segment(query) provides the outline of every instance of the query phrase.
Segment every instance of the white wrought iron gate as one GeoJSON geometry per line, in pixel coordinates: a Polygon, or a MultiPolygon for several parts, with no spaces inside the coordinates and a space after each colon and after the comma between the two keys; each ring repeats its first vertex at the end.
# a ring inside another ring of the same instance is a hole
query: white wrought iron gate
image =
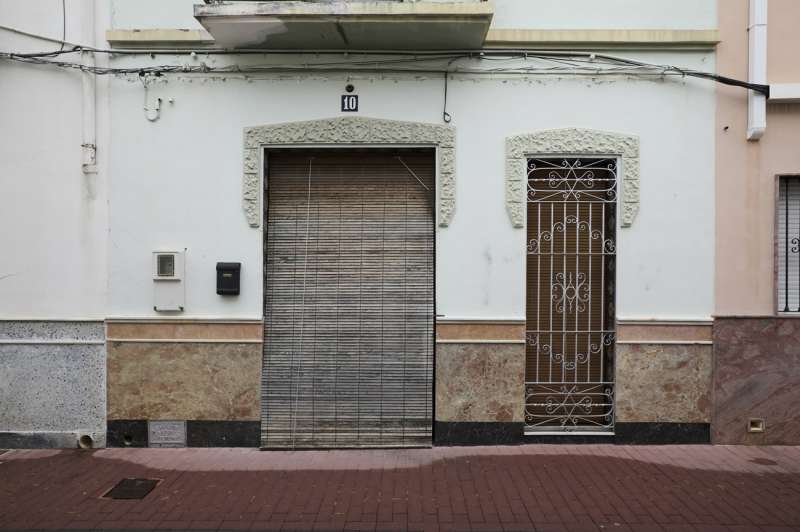
{"type": "Polygon", "coordinates": [[[613,432],[614,422],[615,264],[616,238],[617,160],[610,158],[529,158],[528,163],[527,202],[526,358],[525,411],[526,433],[559,432],[613,432]]]}

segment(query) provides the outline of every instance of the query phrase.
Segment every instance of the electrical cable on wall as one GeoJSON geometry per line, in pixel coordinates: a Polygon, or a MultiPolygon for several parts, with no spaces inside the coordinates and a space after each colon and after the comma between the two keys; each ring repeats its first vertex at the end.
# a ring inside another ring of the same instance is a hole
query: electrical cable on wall
{"type": "Polygon", "coordinates": [[[444,75],[444,85],[443,108],[443,119],[444,123],[450,123],[452,119],[451,115],[447,112],[448,85],[449,76],[452,65],[458,58],[453,58],[447,63],[447,67],[443,73],[444,75]]]}
{"type": "MultiPolygon", "coordinates": [[[[83,71],[98,75],[195,74],[244,74],[286,72],[324,72],[350,70],[372,73],[435,73],[445,76],[445,92],[447,88],[447,76],[454,73],[478,75],[569,75],[576,76],[625,75],[644,77],[691,77],[744,88],[769,96],[769,85],[752,83],[712,73],[670,65],[648,63],[627,58],[591,52],[552,50],[494,50],[416,51],[412,54],[400,51],[287,50],[233,50],[211,49],[176,50],[112,50],[83,46],[37,35],[0,25],[0,29],[63,44],[69,44],[73,48],[52,52],[26,53],[0,52],[0,59],[83,71]],[[160,65],[122,68],[89,66],[81,63],[46,58],[85,51],[118,55],[162,55],[181,56],[202,54],[215,55],[299,55],[312,53],[319,56],[366,54],[391,57],[382,59],[307,62],[292,64],[241,65],[237,64],[223,66],[193,65],[160,65]],[[453,64],[461,60],[479,60],[483,66],[452,68],[453,64]],[[522,59],[523,66],[487,67],[493,61],[508,62],[522,59]],[[530,60],[535,60],[540,63],[529,67],[530,60]],[[445,65],[431,63],[445,61],[445,65]]],[[[445,107],[442,119],[447,123],[449,116],[445,107]]]]}
{"type": "Polygon", "coordinates": [[[89,66],[77,62],[43,59],[53,53],[20,54],[0,51],[0,59],[78,70],[99,75],[236,74],[307,72],[356,71],[371,73],[421,73],[489,75],[494,74],[519,75],[571,75],[575,76],[626,75],[642,77],[691,77],[710,80],[723,84],[745,88],[769,96],[769,85],[756,84],[719,75],[670,65],[652,64],[613,57],[598,58],[586,67],[583,53],[576,51],[574,56],[550,56],[548,52],[535,53],[504,52],[486,52],[487,56],[481,57],[481,61],[523,59],[537,59],[555,66],[528,66],[488,68],[484,67],[447,69],[437,65],[424,67],[425,63],[446,58],[451,60],[474,59],[474,53],[435,57],[412,57],[400,59],[339,62],[322,62],[294,64],[243,66],[238,64],[222,66],[194,65],[165,65],[122,68],[89,66]]]}
{"type": "Polygon", "coordinates": [[[148,85],[149,81],[148,76],[139,76],[144,88],[144,103],[143,107],[147,120],[154,123],[160,119],[161,111],[162,98],[157,97],[152,108],[149,105],[148,93],[149,95],[148,85]]]}
{"type": "Polygon", "coordinates": [[[62,0],[62,41],[60,45],[60,50],[58,51],[63,51],[64,49],[66,37],[66,0],[62,0]]]}
{"type": "Polygon", "coordinates": [[[450,114],[447,111],[447,106],[448,84],[449,72],[445,71],[444,74],[444,85],[443,108],[443,123],[450,123],[452,119],[450,114]]]}

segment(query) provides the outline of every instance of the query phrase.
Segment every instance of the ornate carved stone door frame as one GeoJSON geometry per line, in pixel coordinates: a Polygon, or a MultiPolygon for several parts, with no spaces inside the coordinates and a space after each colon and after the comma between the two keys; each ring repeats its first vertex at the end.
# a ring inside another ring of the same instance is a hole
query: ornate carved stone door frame
{"type": "Polygon", "coordinates": [[[244,129],[243,188],[243,208],[248,224],[256,229],[262,225],[263,212],[261,204],[263,171],[262,152],[264,146],[297,145],[392,145],[431,145],[436,148],[438,157],[437,186],[437,222],[440,227],[449,226],[455,210],[455,129],[449,126],[425,123],[397,121],[362,117],[341,117],[335,118],[249,127],[244,129]]]}

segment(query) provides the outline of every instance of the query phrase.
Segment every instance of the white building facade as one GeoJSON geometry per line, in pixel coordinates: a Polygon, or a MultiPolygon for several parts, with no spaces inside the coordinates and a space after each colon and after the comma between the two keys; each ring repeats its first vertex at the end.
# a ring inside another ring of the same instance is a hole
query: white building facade
{"type": "Polygon", "coordinates": [[[712,380],[711,325],[715,302],[715,82],[681,74],[676,69],[715,73],[717,4],[714,0],[636,3],[625,0],[496,0],[492,2],[210,2],[66,1],[63,33],[60,1],[1,2],[0,49],[17,54],[0,64],[3,145],[0,168],[3,252],[0,267],[0,446],[149,445],[335,447],[528,442],[562,437],[624,442],[708,442],[712,380]],[[20,54],[62,51],[62,43],[99,49],[32,58],[20,54]]]}

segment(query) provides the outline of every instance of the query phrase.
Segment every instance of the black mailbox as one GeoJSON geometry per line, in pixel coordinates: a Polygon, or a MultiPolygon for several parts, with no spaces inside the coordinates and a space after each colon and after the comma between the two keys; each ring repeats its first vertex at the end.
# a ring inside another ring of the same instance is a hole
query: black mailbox
{"type": "Polygon", "coordinates": [[[217,295],[239,295],[240,291],[240,277],[241,263],[235,262],[220,262],[216,264],[217,276],[217,295]]]}

